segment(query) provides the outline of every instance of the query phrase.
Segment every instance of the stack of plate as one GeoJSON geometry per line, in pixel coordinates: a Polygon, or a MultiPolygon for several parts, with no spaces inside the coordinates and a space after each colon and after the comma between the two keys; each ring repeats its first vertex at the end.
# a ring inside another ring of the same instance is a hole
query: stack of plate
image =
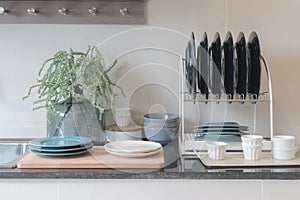
{"type": "Polygon", "coordinates": [[[107,144],[104,147],[106,151],[107,152],[114,155],[122,157],[133,157],[131,158],[138,157],[145,157],[156,154],[161,151],[162,147],[159,143],[148,141],[129,141],[131,140],[125,141],[114,141],[107,144]]]}
{"type": "Polygon", "coordinates": [[[246,126],[242,126],[235,122],[208,122],[202,125],[194,126],[195,140],[215,141],[230,142],[241,142],[241,136],[249,133],[245,132],[249,130],[250,129],[246,126]]]}
{"type": "Polygon", "coordinates": [[[64,136],[60,137],[50,137],[34,139],[29,142],[29,151],[35,154],[49,156],[65,156],[76,155],[81,154],[86,152],[93,147],[93,142],[90,138],[86,137],[74,136],[64,136]]]}
{"type": "Polygon", "coordinates": [[[149,113],[151,114],[146,114],[143,121],[144,127],[144,131],[146,138],[150,141],[159,142],[157,143],[163,144],[167,144],[173,140],[173,139],[177,138],[179,126],[179,119],[177,115],[165,113],[149,113]]]}

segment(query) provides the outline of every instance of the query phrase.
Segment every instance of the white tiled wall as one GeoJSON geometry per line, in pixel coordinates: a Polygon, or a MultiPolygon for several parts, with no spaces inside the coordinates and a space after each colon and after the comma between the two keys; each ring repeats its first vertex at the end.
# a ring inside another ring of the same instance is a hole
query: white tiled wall
{"type": "MultiPolygon", "coordinates": [[[[299,135],[300,129],[300,109],[299,102],[300,96],[298,91],[299,79],[299,65],[300,61],[299,57],[300,51],[300,30],[298,25],[300,2],[296,0],[280,1],[282,0],[228,0],[227,6],[228,10],[228,29],[233,31],[235,37],[240,30],[249,33],[253,30],[257,31],[260,37],[262,46],[263,53],[266,58],[269,65],[273,82],[274,108],[274,132],[277,134],[290,134],[299,135]]],[[[300,143],[300,139],[298,136],[298,143],[300,143]]]]}
{"type": "MultiPolygon", "coordinates": [[[[178,54],[184,53],[184,47],[191,31],[195,31],[198,41],[202,36],[203,32],[207,30],[210,42],[215,32],[219,31],[223,39],[227,30],[232,30],[235,39],[239,31],[244,31],[247,36],[252,30],[256,30],[260,36],[263,52],[270,66],[274,89],[274,122],[275,134],[297,134],[300,130],[300,111],[298,89],[299,81],[298,76],[300,31],[298,24],[300,3],[296,0],[283,1],[277,0],[184,0],[149,0],[147,4],[147,25],[143,26],[109,25],[0,25],[0,69],[0,137],[41,137],[45,135],[45,111],[32,112],[32,102],[35,98],[24,102],[20,99],[26,94],[27,88],[35,81],[38,69],[43,61],[59,50],[71,48],[78,50],[83,50],[89,45],[97,44],[108,62],[120,56],[118,65],[112,75],[115,80],[120,79],[120,83],[128,93],[127,98],[119,100],[121,105],[128,104],[135,107],[140,115],[150,109],[162,109],[158,106],[153,108],[153,104],[161,104],[166,111],[178,113],[178,99],[174,98],[174,94],[178,94],[178,57],[157,49],[166,49],[178,54]],[[159,96],[166,88],[169,88],[164,97],[159,96]],[[145,96],[142,98],[132,98],[132,95],[145,96]],[[144,90],[139,91],[136,89],[141,86],[144,90]],[[155,50],[148,49],[155,46],[155,50]],[[153,81],[159,85],[153,85],[153,81]]],[[[189,105],[186,110],[186,121],[189,126],[211,119],[210,108],[202,105],[189,105]]],[[[251,125],[252,114],[250,113],[241,117],[241,107],[229,108],[226,112],[223,107],[214,118],[221,119],[226,115],[228,120],[240,119],[241,123],[251,125]]],[[[267,111],[265,107],[256,109],[261,114],[258,120],[258,132],[263,134],[268,124],[266,115],[267,111]]],[[[215,104],[214,109],[218,109],[215,104]]]]}
{"type": "MultiPolygon", "coordinates": [[[[201,35],[204,29],[211,35],[216,31],[225,31],[225,1],[192,0],[184,1],[163,0],[165,1],[151,0],[147,2],[147,25],[143,26],[109,25],[0,25],[0,41],[1,45],[0,56],[2,73],[0,75],[0,137],[41,137],[45,135],[45,128],[46,120],[44,111],[32,112],[32,102],[36,96],[24,102],[20,99],[25,95],[28,88],[35,81],[37,72],[43,61],[59,50],[73,48],[77,50],[84,50],[89,45],[98,45],[108,63],[114,59],[119,58],[118,65],[112,75],[116,81],[120,79],[120,83],[127,93],[127,98],[119,100],[121,106],[128,104],[136,109],[141,116],[149,110],[164,109],[172,113],[178,113],[178,79],[179,57],[169,52],[181,55],[184,51],[185,45],[192,30],[196,31],[196,35],[201,35]],[[143,93],[148,95],[140,99],[131,98],[135,95],[141,97],[143,93]],[[165,96],[159,95],[167,89],[165,96]],[[148,50],[154,46],[155,50],[148,50]]],[[[192,115],[188,120],[192,120],[192,115]]]]}

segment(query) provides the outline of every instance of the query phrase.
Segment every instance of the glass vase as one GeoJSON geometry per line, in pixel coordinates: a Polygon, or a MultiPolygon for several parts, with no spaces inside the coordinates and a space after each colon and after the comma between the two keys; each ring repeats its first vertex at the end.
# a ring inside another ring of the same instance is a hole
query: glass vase
{"type": "Polygon", "coordinates": [[[105,114],[102,115],[101,119],[99,119],[99,110],[95,108],[89,100],[85,99],[78,101],[74,101],[71,97],[57,104],[55,113],[47,113],[48,117],[47,122],[47,136],[82,136],[89,137],[93,140],[95,144],[102,145],[106,143],[106,139],[104,131],[105,125],[105,114]]]}

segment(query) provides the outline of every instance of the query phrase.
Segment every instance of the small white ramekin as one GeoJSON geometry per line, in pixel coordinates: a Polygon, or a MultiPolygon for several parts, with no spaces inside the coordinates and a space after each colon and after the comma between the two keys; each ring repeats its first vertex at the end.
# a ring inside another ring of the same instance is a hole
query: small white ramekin
{"type": "Polygon", "coordinates": [[[276,135],[278,136],[273,136],[272,139],[272,147],[278,149],[293,149],[295,146],[295,136],[285,135],[276,135]]]}
{"type": "Polygon", "coordinates": [[[222,160],[224,159],[227,147],[227,143],[223,142],[206,142],[207,150],[208,150],[208,154],[209,158],[213,159],[214,160],[222,160]]]}
{"type": "Polygon", "coordinates": [[[291,160],[295,158],[296,148],[295,146],[294,148],[288,149],[279,149],[273,148],[272,151],[273,158],[279,160],[291,160]]]}
{"type": "Polygon", "coordinates": [[[262,150],[262,145],[253,146],[255,145],[250,146],[246,145],[242,145],[243,149],[244,156],[246,160],[259,160],[261,156],[262,150]]]}
{"type": "Polygon", "coordinates": [[[244,135],[241,137],[242,143],[243,145],[250,146],[262,146],[263,138],[262,136],[258,135],[244,135]]]}

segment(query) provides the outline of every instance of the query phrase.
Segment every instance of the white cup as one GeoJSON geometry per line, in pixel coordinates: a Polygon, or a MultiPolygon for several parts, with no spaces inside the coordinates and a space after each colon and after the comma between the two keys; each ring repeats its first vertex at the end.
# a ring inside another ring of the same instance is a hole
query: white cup
{"type": "Polygon", "coordinates": [[[243,145],[250,146],[262,146],[263,137],[259,135],[244,135],[241,137],[242,143],[243,145]]]}
{"type": "Polygon", "coordinates": [[[214,160],[222,160],[224,159],[227,147],[227,143],[223,142],[206,142],[206,144],[208,152],[209,158],[210,158],[214,160]]]}
{"type": "Polygon", "coordinates": [[[295,147],[295,138],[294,136],[286,135],[276,135],[278,136],[273,136],[272,139],[272,148],[281,149],[294,149],[295,147]]]}
{"type": "Polygon", "coordinates": [[[261,156],[262,150],[262,145],[249,145],[251,146],[247,145],[242,145],[243,149],[244,157],[246,160],[259,160],[261,156]]]}
{"type": "Polygon", "coordinates": [[[116,115],[119,116],[126,116],[131,115],[130,112],[131,108],[116,108],[115,111],[116,115]]]}
{"type": "Polygon", "coordinates": [[[131,108],[116,108],[115,112],[115,116],[116,122],[119,127],[125,127],[129,125],[130,124],[131,114],[130,112],[131,108]]]}
{"type": "Polygon", "coordinates": [[[295,147],[291,149],[277,149],[273,148],[272,151],[273,158],[279,160],[291,160],[295,158],[296,147],[295,147]]]}

